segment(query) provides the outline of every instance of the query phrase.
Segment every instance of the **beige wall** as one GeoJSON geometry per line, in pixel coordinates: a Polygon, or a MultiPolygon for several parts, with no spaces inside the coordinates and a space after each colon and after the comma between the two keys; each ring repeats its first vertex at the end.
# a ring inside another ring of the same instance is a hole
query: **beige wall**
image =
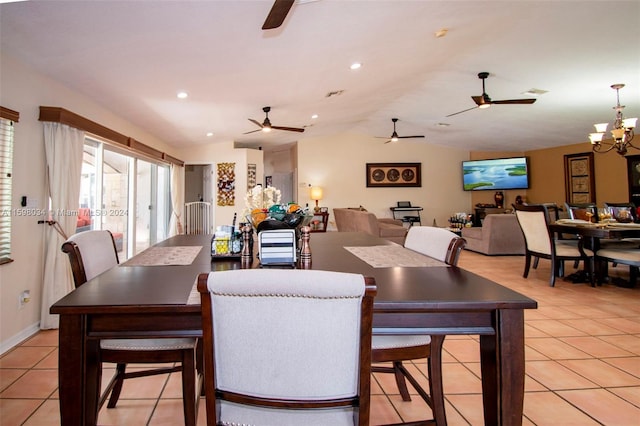
{"type": "Polygon", "coordinates": [[[390,207],[395,206],[397,201],[410,201],[414,205],[423,207],[422,218],[422,225],[432,225],[434,218],[439,226],[446,225],[451,213],[468,211],[471,198],[470,194],[462,190],[462,180],[461,163],[469,157],[468,151],[421,143],[405,141],[395,144],[384,144],[378,139],[359,134],[341,134],[330,137],[307,139],[298,143],[298,162],[299,202],[304,204],[308,202],[310,206],[316,204],[309,198],[308,184],[320,186],[324,188],[324,198],[319,205],[329,207],[330,217],[330,226],[335,229],[332,209],[338,207],[356,207],[361,205],[380,217],[391,217],[390,207]],[[422,166],[422,188],[366,188],[366,163],[383,163],[394,162],[420,162],[422,166]]]}
{"type": "MultiPolygon", "coordinates": [[[[528,203],[555,202],[563,206],[565,202],[565,188],[564,155],[591,152],[591,145],[587,142],[555,148],[531,151],[524,153],[530,158],[531,178],[531,185],[527,193],[528,203]]],[[[596,202],[600,207],[605,202],[628,202],[627,162],[625,158],[613,152],[603,154],[594,153],[596,194],[596,202]]]]}
{"type": "MultiPolygon", "coordinates": [[[[38,208],[45,208],[45,161],[42,123],[38,121],[39,106],[55,106],[67,109],[178,158],[177,150],[169,146],[136,127],[125,118],[119,117],[82,95],[66,88],[43,75],[33,72],[29,67],[9,56],[2,50],[0,60],[0,105],[19,112],[20,119],[15,128],[12,193],[12,209],[20,209],[20,197],[25,196],[36,200],[38,208]]],[[[0,354],[37,330],[39,321],[42,287],[44,225],[37,224],[38,217],[13,216],[12,221],[12,256],[14,262],[0,266],[0,354]],[[31,301],[19,309],[18,296],[24,290],[31,290],[31,301]]]]}
{"type": "Polygon", "coordinates": [[[247,192],[247,164],[256,164],[257,183],[264,182],[263,151],[243,148],[235,149],[232,143],[198,145],[181,150],[178,157],[188,164],[212,164],[215,175],[218,163],[235,163],[235,206],[218,206],[216,202],[217,198],[217,176],[212,176],[213,187],[214,193],[212,197],[213,201],[213,221],[215,226],[232,224],[234,213],[237,213],[237,224],[245,220],[241,216],[244,206],[244,198],[247,192]]]}

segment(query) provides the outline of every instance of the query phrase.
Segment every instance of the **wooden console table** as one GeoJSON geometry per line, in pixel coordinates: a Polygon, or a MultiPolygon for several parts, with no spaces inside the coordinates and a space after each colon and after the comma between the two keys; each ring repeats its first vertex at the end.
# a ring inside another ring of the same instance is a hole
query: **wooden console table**
{"type": "Polygon", "coordinates": [[[312,221],[309,226],[310,226],[311,230],[310,232],[314,233],[321,232],[326,232],[328,224],[329,214],[328,212],[320,212],[318,213],[314,213],[312,221]],[[317,224],[313,222],[318,221],[317,224]]]}

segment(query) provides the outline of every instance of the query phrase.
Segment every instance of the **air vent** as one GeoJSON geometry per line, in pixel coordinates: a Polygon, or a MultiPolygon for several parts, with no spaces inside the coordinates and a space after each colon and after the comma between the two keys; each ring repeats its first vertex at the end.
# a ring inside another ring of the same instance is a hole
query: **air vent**
{"type": "Polygon", "coordinates": [[[533,95],[531,96],[541,95],[547,93],[548,91],[540,89],[532,88],[527,91],[522,93],[524,95],[533,95]]]}

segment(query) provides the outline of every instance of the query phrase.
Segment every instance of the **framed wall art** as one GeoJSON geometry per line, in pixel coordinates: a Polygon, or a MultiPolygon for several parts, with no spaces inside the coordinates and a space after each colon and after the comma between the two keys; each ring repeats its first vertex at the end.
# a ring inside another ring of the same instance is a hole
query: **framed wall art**
{"type": "Polygon", "coordinates": [[[256,186],[257,182],[257,173],[256,164],[248,164],[247,167],[247,191],[250,191],[256,186]]]}
{"type": "Polygon", "coordinates": [[[566,201],[569,203],[596,203],[595,194],[594,155],[591,151],[590,153],[571,154],[564,156],[565,164],[565,175],[566,201]]]}
{"type": "Polygon", "coordinates": [[[421,187],[421,163],[366,163],[366,187],[421,187]]]}

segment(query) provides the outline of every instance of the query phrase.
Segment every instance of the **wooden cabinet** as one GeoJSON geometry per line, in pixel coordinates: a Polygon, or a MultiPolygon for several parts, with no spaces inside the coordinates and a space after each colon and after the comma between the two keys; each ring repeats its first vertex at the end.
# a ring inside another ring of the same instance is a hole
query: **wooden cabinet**
{"type": "Polygon", "coordinates": [[[314,216],[311,221],[309,225],[312,233],[317,232],[326,232],[328,223],[329,216],[329,212],[320,212],[318,213],[314,213],[314,216]]]}

